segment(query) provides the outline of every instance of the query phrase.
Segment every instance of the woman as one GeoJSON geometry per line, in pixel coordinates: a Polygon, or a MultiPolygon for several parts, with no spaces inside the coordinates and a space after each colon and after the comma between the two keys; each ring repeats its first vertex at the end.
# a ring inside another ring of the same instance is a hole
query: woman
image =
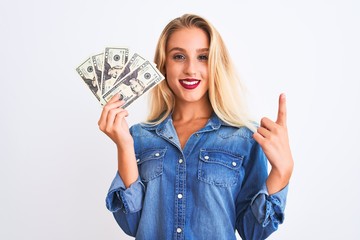
{"type": "Polygon", "coordinates": [[[278,117],[276,123],[265,117],[257,129],[247,117],[241,93],[241,88],[225,46],[219,34],[209,22],[197,15],[185,15],[170,22],[163,31],[160,37],[155,56],[155,62],[166,79],[154,88],[151,94],[151,110],[147,123],[134,125],[129,129],[125,119],[129,112],[120,107],[125,103],[114,96],[104,108],[99,121],[99,127],[116,143],[118,152],[118,171],[106,197],[107,208],[112,211],[117,222],[126,233],[139,239],[235,239],[235,228],[243,239],[264,239],[277,229],[278,224],[282,223],[289,179],[293,168],[293,161],[287,137],[285,96],[280,94],[278,117]],[[267,159],[272,166],[269,176],[267,170],[267,159]]]}

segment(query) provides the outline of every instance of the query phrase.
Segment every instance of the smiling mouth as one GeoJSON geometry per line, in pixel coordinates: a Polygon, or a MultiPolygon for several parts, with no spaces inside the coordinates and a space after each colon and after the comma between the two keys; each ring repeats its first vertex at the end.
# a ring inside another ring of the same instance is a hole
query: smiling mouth
{"type": "Polygon", "coordinates": [[[194,89],[200,84],[200,80],[194,79],[182,79],[184,80],[179,80],[179,81],[183,88],[184,87],[186,89],[194,89]]]}

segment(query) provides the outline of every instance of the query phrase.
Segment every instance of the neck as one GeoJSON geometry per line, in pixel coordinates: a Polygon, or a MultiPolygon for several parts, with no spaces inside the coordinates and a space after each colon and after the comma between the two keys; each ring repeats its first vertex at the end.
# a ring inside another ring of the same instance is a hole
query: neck
{"type": "Polygon", "coordinates": [[[173,120],[176,121],[182,121],[186,122],[194,120],[204,119],[208,119],[211,117],[213,110],[210,103],[208,99],[207,99],[203,101],[193,102],[176,102],[172,116],[173,120]]]}

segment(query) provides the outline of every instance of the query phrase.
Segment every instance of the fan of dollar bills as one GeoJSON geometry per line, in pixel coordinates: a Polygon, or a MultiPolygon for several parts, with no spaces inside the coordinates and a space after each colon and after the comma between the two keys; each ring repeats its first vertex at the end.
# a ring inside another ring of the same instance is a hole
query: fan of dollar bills
{"type": "Polygon", "coordinates": [[[120,93],[120,97],[126,102],[122,107],[125,108],[146,92],[162,81],[164,77],[156,67],[156,64],[147,60],[138,54],[137,53],[129,54],[129,49],[125,47],[106,47],[103,53],[91,56],[76,69],[78,73],[91,91],[103,107],[115,94],[120,93]]]}

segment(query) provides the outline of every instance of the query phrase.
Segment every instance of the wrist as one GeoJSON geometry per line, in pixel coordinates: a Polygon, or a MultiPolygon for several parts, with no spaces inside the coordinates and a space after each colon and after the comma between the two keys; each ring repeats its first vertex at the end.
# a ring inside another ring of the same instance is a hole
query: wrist
{"type": "Polygon", "coordinates": [[[293,164],[290,164],[285,166],[283,165],[280,167],[276,167],[272,166],[270,173],[271,174],[275,176],[280,179],[281,179],[285,181],[289,181],[290,178],[293,170],[293,164]]]}
{"type": "Polygon", "coordinates": [[[135,148],[134,147],[134,144],[133,139],[130,139],[125,141],[121,141],[118,143],[116,143],[117,149],[120,151],[125,151],[131,149],[135,148]]]}
{"type": "Polygon", "coordinates": [[[280,169],[276,168],[272,168],[270,172],[267,180],[266,183],[268,191],[269,194],[273,194],[280,191],[281,190],[289,183],[292,172],[292,167],[288,167],[290,168],[284,168],[280,169]]]}

